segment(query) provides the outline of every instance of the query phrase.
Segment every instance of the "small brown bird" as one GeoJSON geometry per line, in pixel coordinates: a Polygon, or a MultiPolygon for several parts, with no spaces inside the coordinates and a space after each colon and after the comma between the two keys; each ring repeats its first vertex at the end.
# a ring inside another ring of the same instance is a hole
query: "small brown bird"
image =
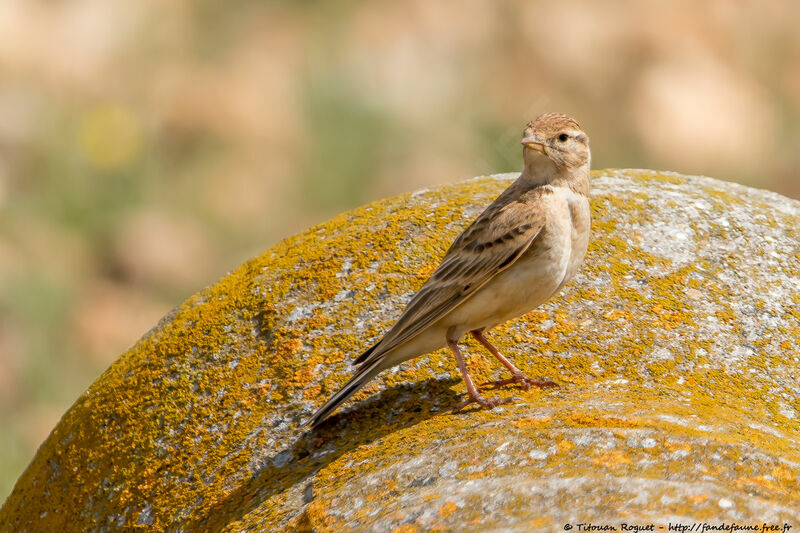
{"type": "Polygon", "coordinates": [[[342,403],[380,372],[402,362],[445,346],[451,349],[465,382],[469,398],[455,410],[474,402],[484,407],[492,408],[509,400],[483,397],[478,391],[469,374],[457,342],[468,332],[510,371],[512,378],[495,384],[519,383],[522,388],[557,386],[550,380],[528,378],[486,339],[484,331],[531,311],[557,293],[575,274],[584,258],[590,238],[589,176],[590,166],[589,140],[576,121],[562,114],[548,113],[538,117],[526,126],[522,140],[524,165],[521,175],[462,232],[448,250],[438,268],[413,297],[400,318],[378,342],[355,359],[354,364],[360,365],[354,376],[314,414],[309,423],[315,428],[342,403]]]}

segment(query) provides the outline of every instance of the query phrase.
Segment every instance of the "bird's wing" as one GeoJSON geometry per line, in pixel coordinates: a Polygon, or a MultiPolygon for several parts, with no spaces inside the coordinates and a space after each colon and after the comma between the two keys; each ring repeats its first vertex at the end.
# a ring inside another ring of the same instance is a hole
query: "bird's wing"
{"type": "Polygon", "coordinates": [[[438,268],[414,296],[400,318],[378,343],[355,360],[354,365],[372,361],[410,339],[462,303],[493,277],[513,264],[530,246],[540,232],[544,224],[544,215],[541,210],[528,203],[513,201],[504,205],[493,204],[460,235],[447,252],[438,268]]]}

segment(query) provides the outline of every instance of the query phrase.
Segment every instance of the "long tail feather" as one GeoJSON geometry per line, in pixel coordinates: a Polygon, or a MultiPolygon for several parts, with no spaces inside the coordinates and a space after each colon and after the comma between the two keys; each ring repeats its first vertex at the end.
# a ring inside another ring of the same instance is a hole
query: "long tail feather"
{"type": "Polygon", "coordinates": [[[353,361],[352,365],[358,365],[363,364],[366,360],[375,350],[380,343],[380,341],[378,341],[353,361]]]}
{"type": "Polygon", "coordinates": [[[360,367],[347,383],[338,391],[321,407],[316,412],[306,424],[314,428],[321,424],[335,409],[349,398],[383,369],[379,361],[375,361],[372,365],[360,367]]]}

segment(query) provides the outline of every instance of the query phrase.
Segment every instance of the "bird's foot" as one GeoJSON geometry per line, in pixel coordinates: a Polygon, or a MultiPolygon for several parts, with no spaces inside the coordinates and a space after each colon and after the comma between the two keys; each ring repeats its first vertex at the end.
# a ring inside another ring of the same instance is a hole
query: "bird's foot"
{"type": "Polygon", "coordinates": [[[558,384],[546,378],[537,379],[529,378],[520,371],[513,374],[513,377],[508,379],[491,382],[487,384],[490,388],[497,388],[511,384],[519,384],[522,389],[526,391],[532,386],[543,388],[558,387],[558,384]]]}
{"type": "Polygon", "coordinates": [[[469,399],[459,404],[452,409],[452,412],[456,412],[473,403],[476,403],[485,408],[490,409],[503,404],[510,402],[512,398],[501,398],[497,397],[487,398],[478,394],[470,395],[469,399]]]}

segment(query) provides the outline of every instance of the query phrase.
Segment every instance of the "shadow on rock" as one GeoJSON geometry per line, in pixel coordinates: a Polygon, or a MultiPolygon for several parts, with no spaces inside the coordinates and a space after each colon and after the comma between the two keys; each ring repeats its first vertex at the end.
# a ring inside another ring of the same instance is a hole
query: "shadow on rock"
{"type": "MultiPolygon", "coordinates": [[[[229,524],[242,519],[262,505],[268,499],[311,480],[316,472],[322,469],[349,451],[401,429],[413,426],[434,416],[441,415],[459,403],[460,395],[450,389],[461,379],[442,379],[395,386],[357,404],[347,412],[334,415],[317,428],[299,428],[302,432],[291,445],[277,452],[265,460],[265,466],[255,472],[249,479],[245,479],[223,499],[212,506],[207,515],[187,524],[186,531],[219,531],[229,524]]],[[[304,495],[305,504],[314,498],[309,484],[304,495]]]]}

